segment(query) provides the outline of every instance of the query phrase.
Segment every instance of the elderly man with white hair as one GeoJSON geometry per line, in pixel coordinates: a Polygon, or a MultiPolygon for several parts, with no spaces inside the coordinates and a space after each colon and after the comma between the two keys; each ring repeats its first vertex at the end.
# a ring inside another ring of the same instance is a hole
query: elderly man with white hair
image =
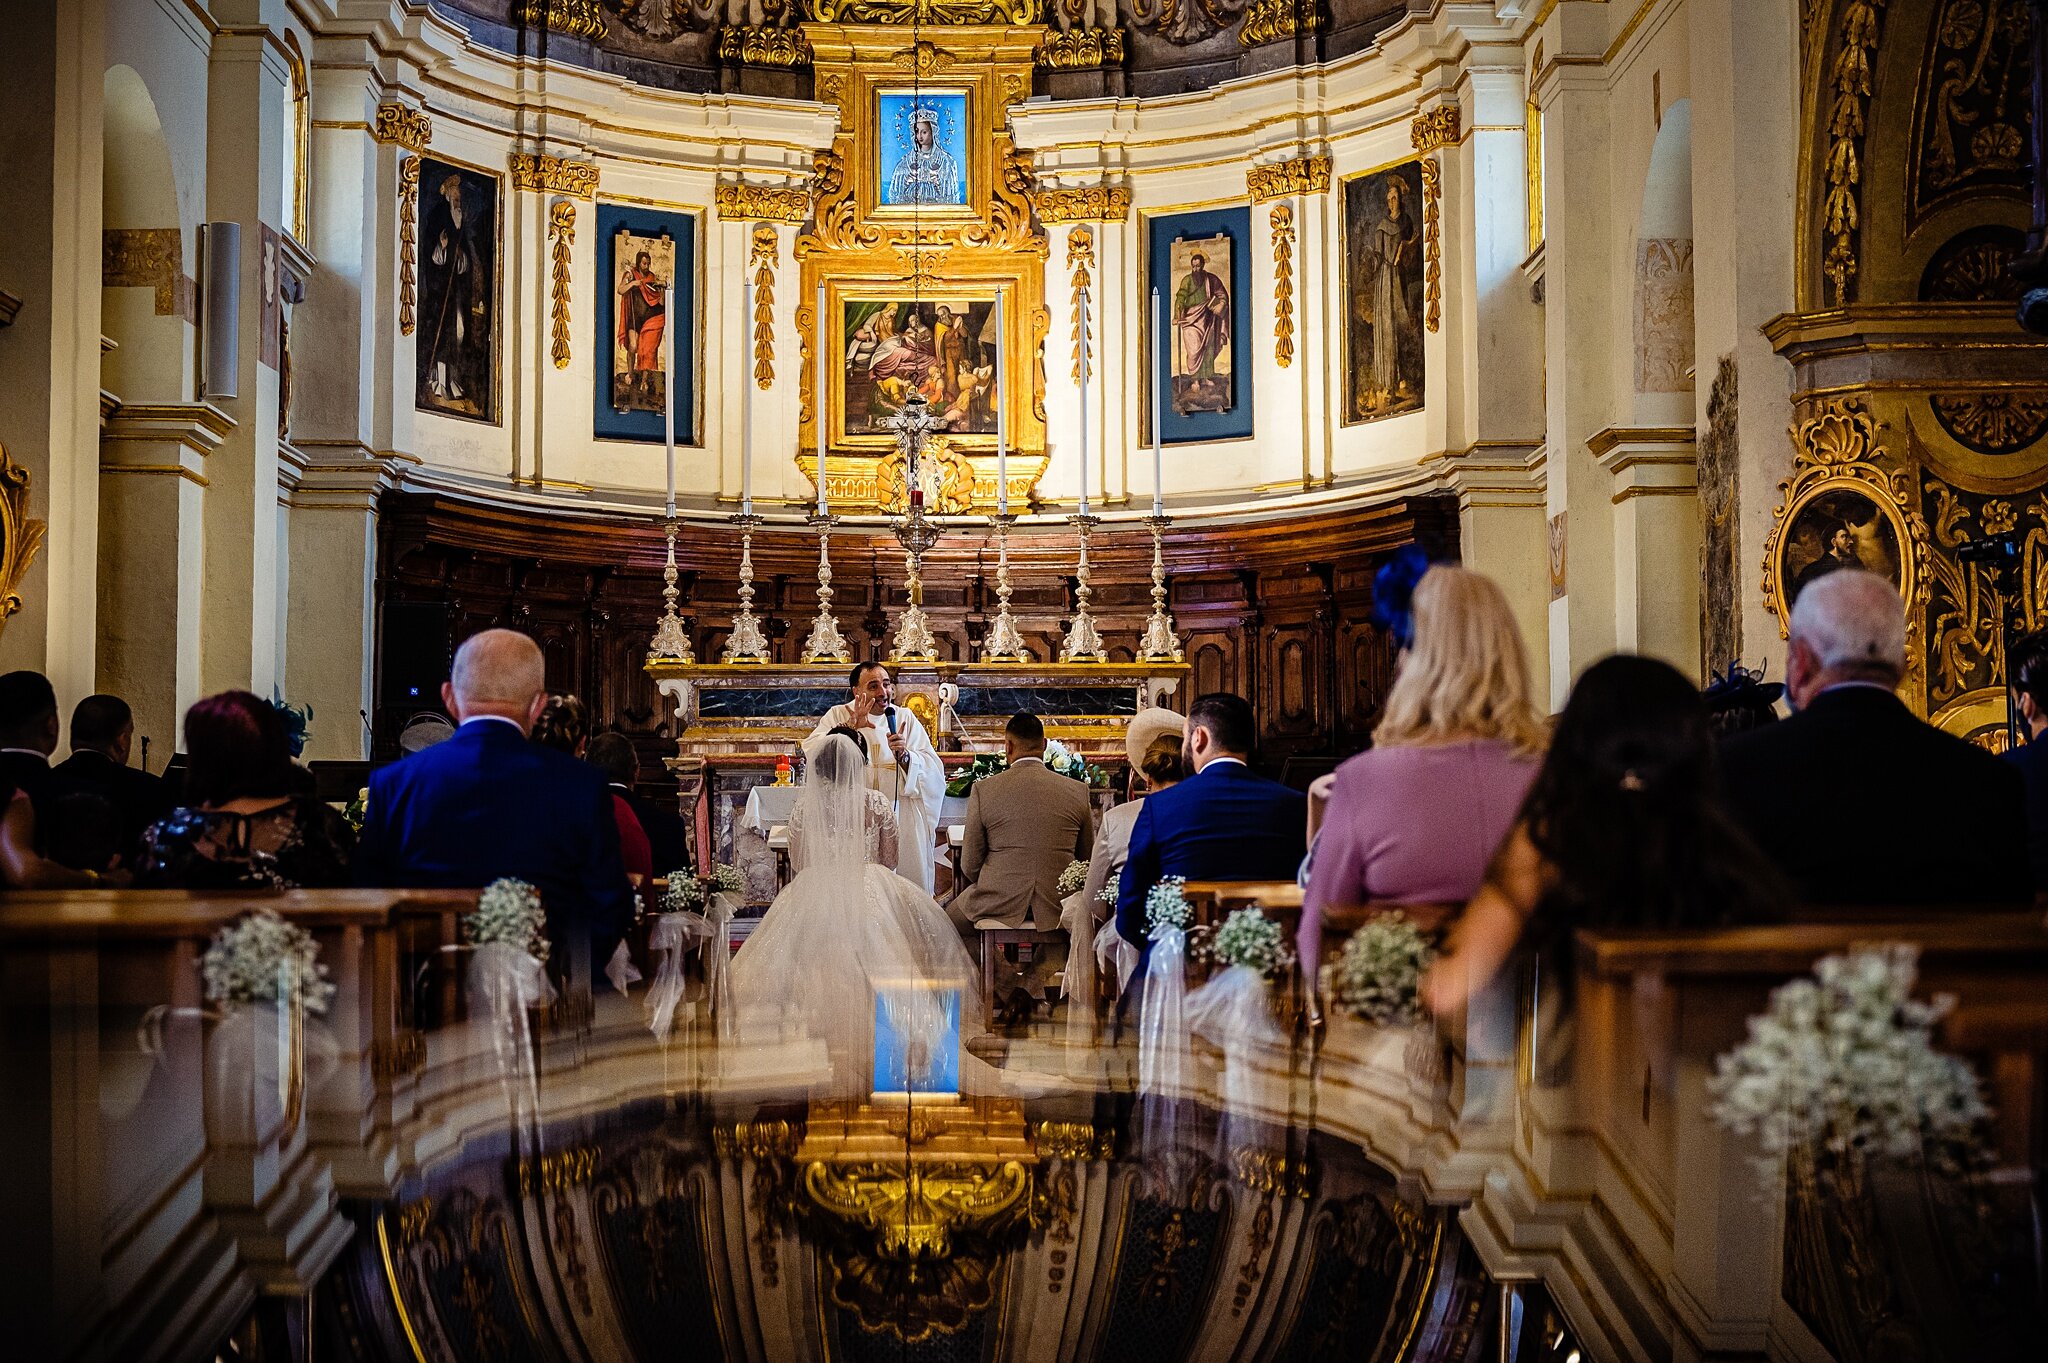
{"type": "Polygon", "coordinates": [[[1895,694],[1905,675],[1905,608],[1896,590],[1883,578],[1865,570],[1841,570],[1817,579],[1800,591],[1790,619],[1786,693],[1796,713],[1787,721],[1732,738],[1721,750],[1726,805],[1810,903],[1869,906],[2024,903],[2031,896],[2022,785],[2018,773],[1983,749],[1942,732],[1913,715],[1895,694]]]}
{"type": "Polygon", "coordinates": [[[495,628],[473,636],[458,649],[442,700],[458,725],[454,735],[372,775],[366,802],[365,821],[354,864],[359,884],[390,887],[480,888],[504,876],[526,881],[539,890],[551,937],[559,949],[589,944],[592,961],[602,965],[631,922],[633,898],[621,860],[611,793],[601,772],[571,756],[528,740],[529,730],[547,701],[542,651],[529,636],[495,628]]]}

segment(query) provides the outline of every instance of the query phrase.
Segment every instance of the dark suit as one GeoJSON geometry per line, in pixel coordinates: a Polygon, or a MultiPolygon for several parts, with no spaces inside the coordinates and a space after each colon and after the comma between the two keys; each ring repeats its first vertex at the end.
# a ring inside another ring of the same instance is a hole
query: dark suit
{"type": "Polygon", "coordinates": [[[2002,758],[2019,772],[2023,783],[2027,828],[2027,843],[2032,873],[2032,883],[2036,892],[2048,892],[2048,737],[2041,737],[2004,754],[2002,758]]]}
{"type": "Polygon", "coordinates": [[[55,794],[52,782],[52,767],[47,759],[39,754],[21,750],[0,752],[0,783],[11,785],[29,795],[40,823],[45,821],[55,794]]]}
{"type": "Polygon", "coordinates": [[[118,765],[98,751],[80,750],[52,769],[49,780],[58,800],[75,795],[93,795],[105,800],[114,808],[119,820],[119,839],[124,855],[134,852],[148,826],[171,813],[178,803],[166,780],[135,767],[118,765]]]}
{"type": "Polygon", "coordinates": [[[1786,721],[1731,738],[1720,750],[1726,806],[1808,903],[1865,906],[2026,903],[2031,897],[2022,781],[2017,770],[1986,751],[1917,719],[1895,695],[1875,687],[1849,686],[1826,690],[1786,721]]]}
{"type": "Polygon", "coordinates": [[[630,923],[633,901],[621,860],[611,792],[601,773],[569,755],[529,742],[516,726],[491,719],[462,724],[454,737],[375,772],[370,781],[365,822],[354,863],[358,884],[387,887],[480,888],[503,876],[526,881],[538,888],[558,950],[581,930],[590,933],[593,964],[601,967],[630,923]]]}
{"type": "Polygon", "coordinates": [[[1193,777],[1145,798],[1131,835],[1129,855],[1121,876],[1117,910],[1118,932],[1127,940],[1142,947],[1149,945],[1145,908],[1150,888],[1163,877],[1178,876],[1192,880],[1294,880],[1305,852],[1306,797],[1300,792],[1255,775],[1240,762],[1213,761],[1193,777]]]}

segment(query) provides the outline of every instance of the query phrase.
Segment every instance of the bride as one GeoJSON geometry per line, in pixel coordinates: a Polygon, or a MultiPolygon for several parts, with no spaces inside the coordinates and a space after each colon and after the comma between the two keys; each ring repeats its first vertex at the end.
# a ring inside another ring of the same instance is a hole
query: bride
{"type": "Polygon", "coordinates": [[[865,1074],[872,1054],[878,983],[911,980],[958,986],[963,1037],[979,1033],[981,1013],[971,958],[949,916],[935,901],[896,872],[898,827],[888,800],[867,785],[865,745],[838,728],[807,744],[805,782],[789,818],[789,856],[794,875],[733,959],[732,980],[735,995],[749,1011],[774,1000],[804,1016],[811,1034],[825,1041],[839,1080],[865,1074]]]}

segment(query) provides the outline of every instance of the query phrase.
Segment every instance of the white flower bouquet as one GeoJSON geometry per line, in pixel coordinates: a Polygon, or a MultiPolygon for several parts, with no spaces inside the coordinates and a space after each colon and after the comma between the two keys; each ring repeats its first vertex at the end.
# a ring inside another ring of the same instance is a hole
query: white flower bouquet
{"type": "Polygon", "coordinates": [[[1156,937],[1161,931],[1170,929],[1185,931],[1192,919],[1192,912],[1184,893],[1185,877],[1171,876],[1163,878],[1152,887],[1146,897],[1146,918],[1149,936],[1156,937]]]}
{"type": "Polygon", "coordinates": [[[1358,1019],[1377,1025],[1406,1025],[1418,1021],[1423,1014],[1418,994],[1419,979],[1436,957],[1436,950],[1427,936],[1403,913],[1391,912],[1371,919],[1348,939],[1330,968],[1331,994],[1337,1006],[1358,1019]]]}
{"type": "Polygon", "coordinates": [[[1901,944],[1860,947],[1820,960],[1811,979],[1795,980],[1773,991],[1768,1011],[1749,1020],[1747,1040],[1720,1057],[1709,1084],[1711,1118],[1733,1134],[1755,1134],[1763,1153],[1757,1162],[1760,1179],[1774,1180],[1785,1153],[1799,1147],[1817,1148],[1851,1164],[1872,1153],[1900,1159],[1924,1152],[1945,1163],[1969,1151],[1988,1113],[1975,1074],[1963,1060],[1933,1050],[1931,1029],[1954,1004],[1950,996],[1922,1003],[1909,997],[1916,977],[1917,948],[1901,944]]]}
{"type": "Polygon", "coordinates": [[[1097,897],[1098,901],[1111,907],[1115,907],[1119,898],[1119,887],[1115,882],[1105,885],[1098,893],[1097,897]]]}
{"type": "Polygon", "coordinates": [[[1043,760],[1048,769],[1092,787],[1107,785],[1107,773],[1057,740],[1048,740],[1043,760]]]}
{"type": "Polygon", "coordinates": [[[700,876],[688,868],[680,868],[667,875],[667,888],[662,907],[663,912],[701,912],[710,896],[716,894],[739,894],[745,890],[744,878],[735,867],[718,863],[709,875],[700,876]]]}
{"type": "Polygon", "coordinates": [[[310,1013],[325,1013],[335,992],[325,967],[318,962],[318,946],[308,931],[283,919],[272,909],[258,909],[221,928],[214,936],[201,962],[205,998],[212,1004],[268,1003],[299,996],[310,1013]]]}
{"type": "Polygon", "coordinates": [[[461,919],[465,934],[472,946],[502,945],[517,948],[539,961],[546,961],[549,951],[545,917],[539,893],[533,885],[516,879],[500,878],[482,892],[476,909],[461,919]]]}
{"type": "Polygon", "coordinates": [[[1072,860],[1060,873],[1055,890],[1062,899],[1079,892],[1085,888],[1089,866],[1087,862],[1079,860],[1072,860]]]}
{"type": "Polygon", "coordinates": [[[1294,953],[1287,944],[1281,927],[1255,907],[1245,907],[1232,912],[1216,930],[1205,947],[1208,955],[1219,965],[1248,967],[1265,977],[1293,962],[1294,953]]]}

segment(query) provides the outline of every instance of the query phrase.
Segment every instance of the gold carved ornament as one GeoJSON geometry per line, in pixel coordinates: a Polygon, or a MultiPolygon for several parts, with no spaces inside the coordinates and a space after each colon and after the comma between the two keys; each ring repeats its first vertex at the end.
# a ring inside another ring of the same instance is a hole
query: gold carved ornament
{"type": "Polygon", "coordinates": [[[1071,304],[1072,378],[1077,384],[1082,381],[1083,370],[1089,360],[1089,338],[1083,326],[1082,310],[1084,294],[1091,292],[1091,269],[1095,263],[1093,232],[1087,226],[1077,226],[1070,229],[1067,236],[1067,252],[1070,271],[1071,304]]]}
{"type": "Polygon", "coordinates": [[[566,369],[570,362],[570,325],[569,321],[571,250],[575,237],[575,204],[562,199],[551,206],[549,224],[550,235],[553,241],[551,275],[551,354],[555,368],[566,369]]]}
{"type": "MultiPolygon", "coordinates": [[[[926,439],[921,456],[921,465],[929,465],[936,475],[937,488],[929,493],[929,510],[938,515],[964,515],[972,511],[976,477],[972,462],[953,446],[945,435],[934,435],[926,439]]],[[[874,496],[878,508],[885,512],[900,513],[908,509],[907,464],[901,450],[893,450],[875,466],[874,496]]]]}
{"type": "Polygon", "coordinates": [[[401,258],[400,265],[400,330],[402,335],[412,335],[416,324],[417,253],[415,230],[421,163],[421,157],[414,155],[405,157],[400,162],[399,214],[401,258]]]}
{"type": "Polygon", "coordinates": [[[585,200],[592,198],[598,183],[598,168],[594,163],[573,161],[544,154],[514,152],[510,158],[510,172],[516,189],[562,194],[585,200]]]}
{"type": "Polygon", "coordinates": [[[1131,204],[1131,191],[1125,187],[1088,186],[1039,189],[1033,198],[1040,221],[1050,224],[1084,221],[1122,222],[1128,218],[1131,204]]]}
{"type": "Polygon", "coordinates": [[[1416,152],[1424,154],[1443,147],[1457,145],[1461,135],[1459,106],[1447,103],[1419,115],[1411,121],[1411,142],[1416,152]]]}
{"type": "Polygon", "coordinates": [[[1012,151],[1002,158],[996,183],[993,187],[987,222],[971,224],[960,233],[960,240],[968,246],[1002,252],[1026,252],[1044,259],[1049,253],[1046,239],[1033,224],[1033,173],[1030,155],[1012,151]]]}
{"type": "Polygon", "coordinates": [[[2042,593],[2048,559],[2048,497],[2039,490],[2013,498],[1962,493],[1930,474],[1925,487],[1936,553],[1929,557],[1931,576],[1929,619],[1933,666],[1928,686],[1928,710],[1934,711],[1975,690],[1990,688],[2002,706],[1999,634],[2005,601],[1989,569],[1960,562],[1954,555],[1965,543],[2014,535],[2021,527],[2018,616],[2022,630],[2036,630],[2048,612],[2042,593]]]}
{"type": "Polygon", "coordinates": [[[774,344],[773,313],[775,268],[779,252],[779,237],[775,226],[765,222],[756,224],[751,233],[749,267],[753,274],[754,290],[753,337],[754,381],[759,389],[768,390],[774,381],[774,344]]]}
{"type": "Polygon", "coordinates": [[[394,144],[416,153],[424,151],[431,139],[432,129],[431,120],[425,112],[395,103],[381,103],[375,111],[371,137],[379,143],[394,144]]]}
{"type": "Polygon", "coordinates": [[[1121,66],[1125,57],[1125,32],[1119,28],[1076,28],[1063,32],[1050,32],[1034,53],[1035,65],[1045,70],[1084,70],[1121,66]]]}
{"type": "Polygon", "coordinates": [[[1822,269],[1832,288],[1837,307],[1850,302],[1851,284],[1859,268],[1857,239],[1860,225],[1861,148],[1872,89],[1872,62],[1881,39],[1881,21],[1885,0],[1849,0],[1842,10],[1840,45],[1828,69],[1825,88],[1829,97],[1822,222],[1826,246],[1822,269]]]}
{"type": "Polygon", "coordinates": [[[1331,180],[1331,157],[1324,155],[1302,157],[1254,167],[1247,173],[1247,187],[1253,201],[1258,202],[1274,198],[1328,192],[1331,180]]]}
{"type": "Polygon", "coordinates": [[[608,26],[598,0],[515,0],[507,17],[514,26],[547,30],[599,43],[608,36],[608,26]]]}
{"type": "Polygon", "coordinates": [[[1044,0],[812,0],[811,11],[816,22],[907,26],[920,25],[996,25],[1029,26],[1040,22],[1044,0]]]}
{"type": "Polygon", "coordinates": [[[22,608],[20,585],[45,538],[47,526],[43,520],[28,518],[28,507],[31,478],[29,471],[16,463],[4,447],[0,445],[0,630],[4,630],[6,620],[22,608]]]}
{"type": "Polygon", "coordinates": [[[812,50],[800,30],[791,28],[742,25],[733,25],[720,29],[717,54],[720,61],[768,68],[795,69],[812,65],[812,50]]]}
{"type": "Polygon", "coordinates": [[[720,220],[752,220],[800,224],[810,215],[812,193],[804,188],[766,186],[741,183],[716,185],[713,198],[720,220]]]}
{"type": "Polygon", "coordinates": [[[1440,329],[1442,288],[1440,206],[1442,201],[1440,171],[1435,160],[1426,156],[1419,163],[1422,184],[1425,274],[1425,327],[1432,334],[1440,329]]]}
{"type": "Polygon", "coordinates": [[[1295,238],[1294,213],[1291,205],[1274,204],[1269,215],[1275,264],[1275,361],[1283,369],[1290,365],[1295,353],[1294,338],[1293,274],[1292,261],[1295,238]]]}
{"type": "Polygon", "coordinates": [[[1239,32],[1240,45],[1248,48],[1313,34],[1323,30],[1328,24],[1319,0],[1254,0],[1246,9],[1243,24],[1239,32]]]}
{"type": "Polygon", "coordinates": [[[1930,405],[1942,429],[1967,448],[1983,454],[2002,455],[2020,451],[2048,434],[2048,391],[1991,391],[1972,394],[1938,394],[1930,398],[1930,405]]]}

